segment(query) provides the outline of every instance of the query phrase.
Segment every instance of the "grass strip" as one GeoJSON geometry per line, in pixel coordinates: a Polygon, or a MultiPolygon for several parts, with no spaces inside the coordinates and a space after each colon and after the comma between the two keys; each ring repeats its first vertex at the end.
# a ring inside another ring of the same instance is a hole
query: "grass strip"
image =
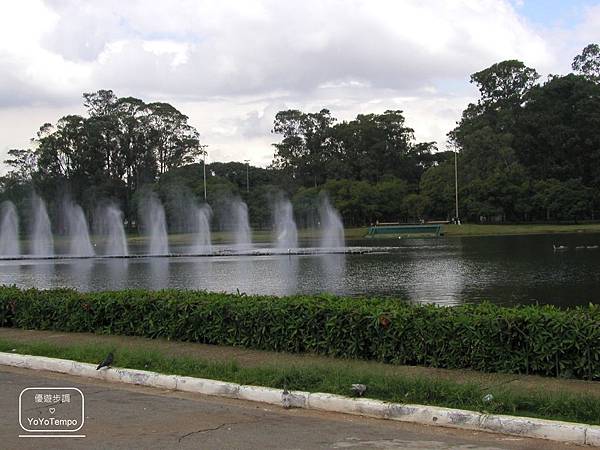
{"type": "Polygon", "coordinates": [[[368,386],[367,397],[392,402],[431,405],[470,410],[491,414],[506,414],[600,425],[600,403],[596,396],[569,393],[549,392],[542,389],[516,389],[508,383],[491,386],[484,386],[474,382],[458,383],[453,381],[400,375],[381,374],[369,369],[348,368],[343,360],[334,364],[320,365],[313,362],[302,362],[286,365],[265,364],[259,367],[243,367],[234,360],[226,361],[211,361],[199,358],[166,355],[150,347],[143,348],[98,344],[81,344],[59,345],[42,342],[28,343],[0,339],[0,351],[58,358],[97,364],[110,351],[115,352],[115,365],[119,367],[153,371],[162,373],[213,379],[243,384],[346,395],[350,395],[351,383],[363,383],[368,386]],[[487,394],[491,394],[492,400],[485,401],[487,394]]]}
{"type": "Polygon", "coordinates": [[[445,236],[488,236],[540,234],[567,233],[600,233],[600,223],[594,223],[592,224],[532,224],[510,225],[503,224],[499,225],[464,224],[460,225],[443,225],[443,232],[445,236]]]}

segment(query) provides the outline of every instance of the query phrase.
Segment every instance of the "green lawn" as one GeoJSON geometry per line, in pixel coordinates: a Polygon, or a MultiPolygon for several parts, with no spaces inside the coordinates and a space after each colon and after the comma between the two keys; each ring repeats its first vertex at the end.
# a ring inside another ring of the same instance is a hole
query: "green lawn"
{"type": "Polygon", "coordinates": [[[443,225],[443,231],[446,236],[472,236],[495,235],[512,235],[535,234],[566,233],[600,233],[600,223],[595,224],[572,224],[564,225],[560,224],[552,225],[554,224],[530,225],[526,224],[522,225],[484,225],[476,224],[450,225],[443,225]]]}
{"type": "Polygon", "coordinates": [[[543,381],[535,388],[529,383],[515,386],[507,382],[490,383],[475,376],[463,378],[464,371],[456,371],[456,376],[447,375],[443,376],[425,376],[421,373],[409,370],[397,372],[377,369],[383,366],[379,363],[356,362],[330,358],[310,359],[297,358],[292,362],[271,361],[258,364],[245,364],[233,359],[212,359],[163,351],[149,339],[135,345],[113,342],[101,342],[59,344],[37,341],[26,342],[0,338],[0,351],[68,359],[97,364],[111,350],[115,355],[115,366],[220,380],[243,384],[347,395],[351,395],[350,386],[354,383],[363,383],[367,385],[366,397],[400,403],[426,404],[492,413],[519,415],[594,424],[600,424],[600,400],[596,392],[578,392],[571,389],[546,389],[543,381]],[[484,398],[491,393],[491,400],[484,398]]]}

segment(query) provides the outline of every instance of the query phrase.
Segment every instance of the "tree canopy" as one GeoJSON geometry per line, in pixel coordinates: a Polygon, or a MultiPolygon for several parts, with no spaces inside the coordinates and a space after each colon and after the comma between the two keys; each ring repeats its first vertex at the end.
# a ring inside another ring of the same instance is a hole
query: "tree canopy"
{"type": "MultiPolygon", "coordinates": [[[[471,75],[470,80],[479,90],[479,99],[467,105],[456,127],[448,133],[447,149],[434,142],[417,142],[402,110],[358,114],[353,120],[339,120],[326,108],[311,113],[293,109],[278,111],[273,122],[274,156],[270,167],[260,168],[241,162],[216,162],[206,165],[207,197],[215,213],[215,224],[226,211],[224,200],[235,195],[247,201],[253,226],[269,227],[273,200],[283,192],[292,199],[299,224],[307,226],[315,224],[320,191],[326,191],[348,225],[363,225],[378,221],[413,221],[425,219],[450,219],[454,214],[454,162],[457,155],[461,217],[473,221],[568,221],[597,219],[600,208],[600,45],[589,44],[573,59],[573,74],[551,75],[542,83],[536,70],[517,60],[500,61],[471,75]]],[[[90,212],[99,202],[112,201],[123,209],[129,224],[136,223],[137,201],[147,190],[156,191],[164,202],[172,229],[183,228],[177,221],[183,198],[204,201],[202,156],[205,151],[197,130],[188,123],[188,117],[166,102],[147,103],[134,97],[118,97],[111,89],[82,94],[86,115],[66,115],[53,124],[45,123],[37,131],[28,149],[11,149],[5,162],[11,170],[1,179],[1,198],[22,202],[33,188],[52,203],[67,194],[90,212]]]]}

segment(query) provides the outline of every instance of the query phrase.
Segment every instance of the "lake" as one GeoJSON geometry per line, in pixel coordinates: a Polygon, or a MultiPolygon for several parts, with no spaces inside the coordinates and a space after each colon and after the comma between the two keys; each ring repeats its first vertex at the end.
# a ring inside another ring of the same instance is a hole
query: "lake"
{"type": "MultiPolygon", "coordinates": [[[[419,303],[431,302],[446,305],[487,300],[504,305],[543,303],[567,306],[597,302],[600,290],[600,249],[576,249],[576,247],[600,245],[600,234],[555,234],[554,235],[433,238],[348,241],[347,245],[396,247],[389,252],[366,254],[332,255],[299,255],[186,257],[170,258],[26,260],[0,262],[0,283],[27,287],[71,287],[83,290],[101,290],[131,288],[174,288],[281,295],[300,293],[311,294],[325,292],[354,296],[392,296],[419,303]],[[552,244],[568,246],[566,251],[555,252],[552,244]]],[[[172,246],[171,252],[185,252],[185,247],[172,246]]]]}

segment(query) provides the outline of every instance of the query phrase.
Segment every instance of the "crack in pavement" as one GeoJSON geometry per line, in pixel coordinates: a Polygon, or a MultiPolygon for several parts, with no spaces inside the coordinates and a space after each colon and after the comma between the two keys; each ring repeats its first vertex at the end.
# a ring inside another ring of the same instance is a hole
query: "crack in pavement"
{"type": "Polygon", "coordinates": [[[178,440],[179,443],[185,438],[193,434],[197,434],[206,432],[215,431],[221,429],[226,426],[230,425],[245,424],[257,423],[261,421],[260,420],[257,420],[253,421],[247,421],[229,422],[223,423],[215,427],[211,428],[202,429],[195,431],[190,432],[179,437],[178,440]]]}

